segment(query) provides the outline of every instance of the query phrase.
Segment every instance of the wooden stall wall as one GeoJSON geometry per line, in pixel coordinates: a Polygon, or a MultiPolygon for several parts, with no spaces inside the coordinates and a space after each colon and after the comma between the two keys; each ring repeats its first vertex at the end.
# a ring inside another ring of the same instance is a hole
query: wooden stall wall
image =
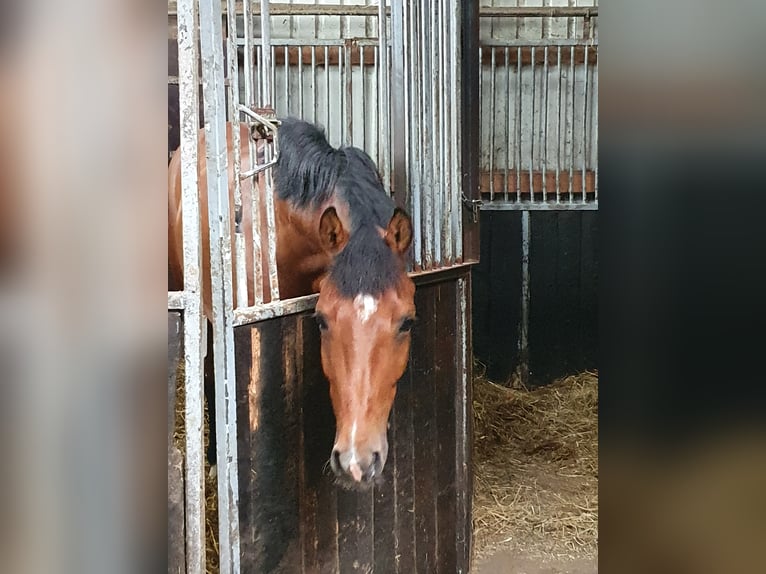
{"type": "Polygon", "coordinates": [[[238,396],[241,548],[242,572],[336,573],[367,572],[395,573],[468,572],[471,508],[465,504],[466,493],[470,497],[470,462],[463,453],[470,450],[470,429],[462,421],[466,393],[463,360],[460,309],[460,289],[468,290],[469,279],[464,275],[462,279],[449,279],[418,286],[416,300],[419,321],[414,329],[410,365],[399,383],[389,431],[390,452],[383,483],[366,492],[345,491],[334,486],[327,463],[334,440],[335,426],[327,383],[320,366],[318,328],[310,313],[294,315],[236,328],[235,335],[238,396]]]}
{"type": "MultiPolygon", "coordinates": [[[[568,374],[597,367],[598,331],[598,254],[597,245],[598,211],[541,211],[530,213],[531,237],[529,255],[530,290],[529,341],[529,380],[532,385],[543,385],[568,374]]],[[[519,330],[521,318],[522,252],[521,211],[488,211],[481,214],[481,262],[473,269],[473,311],[475,356],[487,369],[487,375],[491,380],[502,383],[508,381],[519,364],[519,330]]]]}

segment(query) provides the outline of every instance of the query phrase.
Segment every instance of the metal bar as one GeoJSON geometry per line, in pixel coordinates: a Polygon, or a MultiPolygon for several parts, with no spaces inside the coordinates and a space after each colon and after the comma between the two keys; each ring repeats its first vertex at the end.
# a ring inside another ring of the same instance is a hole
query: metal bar
{"type": "Polygon", "coordinates": [[[530,212],[526,210],[522,212],[522,289],[521,312],[519,335],[519,367],[521,383],[524,387],[528,387],[529,375],[529,351],[528,334],[530,302],[530,272],[529,268],[530,248],[530,212]]]}
{"type": "Polygon", "coordinates": [[[206,155],[210,244],[210,262],[215,384],[215,402],[218,480],[220,570],[224,574],[239,574],[238,474],[237,470],[235,381],[234,362],[232,271],[226,132],[226,117],[222,44],[222,16],[218,0],[200,0],[200,43],[202,62],[205,117],[206,155]]]}
{"type": "Polygon", "coordinates": [[[517,103],[516,124],[516,138],[515,136],[517,154],[516,167],[516,200],[521,202],[521,175],[522,165],[521,161],[522,153],[521,147],[522,141],[522,79],[521,56],[521,48],[517,46],[517,88],[516,99],[517,103]]]}
{"type": "Polygon", "coordinates": [[[452,210],[451,195],[456,192],[451,185],[449,164],[450,156],[449,123],[449,110],[448,99],[452,79],[449,73],[447,54],[448,48],[447,28],[448,18],[448,8],[442,3],[442,9],[439,13],[437,23],[438,21],[439,40],[438,44],[440,81],[436,82],[439,89],[439,123],[440,129],[438,149],[439,153],[439,175],[437,180],[442,191],[442,214],[440,218],[442,225],[442,256],[441,265],[446,266],[453,264],[452,231],[452,210]]]}
{"type": "Polygon", "coordinates": [[[338,51],[338,84],[337,88],[338,100],[338,113],[339,137],[339,141],[340,145],[344,145],[345,141],[345,129],[346,127],[344,119],[345,88],[344,83],[344,58],[345,54],[343,49],[339,48],[338,51]]]}
{"type": "MultiPolygon", "coordinates": [[[[392,117],[389,123],[393,130],[391,145],[392,151],[393,195],[398,206],[402,207],[407,206],[408,180],[408,106],[407,63],[404,54],[404,46],[409,44],[405,37],[404,18],[407,7],[405,2],[401,0],[392,0],[391,9],[392,49],[391,90],[392,117]]],[[[415,213],[415,203],[413,199],[412,214],[415,222],[413,235],[414,253],[417,263],[420,257],[420,238],[417,230],[419,226],[419,215],[415,213]]]]}
{"type": "Polygon", "coordinates": [[[588,53],[588,45],[586,45],[583,71],[584,77],[583,100],[583,125],[582,148],[582,164],[581,169],[582,173],[581,177],[582,197],[582,201],[586,202],[586,174],[587,152],[587,146],[588,124],[587,120],[588,116],[587,112],[588,102],[588,61],[587,57],[588,53]]]}
{"type": "Polygon", "coordinates": [[[305,118],[304,93],[303,62],[303,51],[299,49],[298,58],[299,56],[298,65],[298,89],[299,111],[299,115],[301,118],[305,118]]]}
{"type": "Polygon", "coordinates": [[[598,40],[592,41],[583,38],[575,39],[558,39],[554,38],[541,40],[542,39],[513,38],[515,39],[489,38],[481,41],[481,46],[486,47],[516,47],[520,46],[525,47],[552,47],[557,46],[568,47],[572,46],[581,47],[587,44],[593,46],[598,46],[598,40]]]}
{"type": "Polygon", "coordinates": [[[325,127],[328,137],[330,137],[330,129],[331,125],[330,120],[330,106],[329,89],[330,79],[329,52],[329,48],[325,45],[324,52],[325,86],[325,103],[326,107],[325,122],[325,127]]]}
{"type": "Polygon", "coordinates": [[[463,31],[461,27],[461,13],[462,7],[459,2],[447,3],[450,8],[449,19],[449,25],[450,29],[447,37],[450,42],[449,62],[452,85],[450,92],[450,101],[451,119],[449,144],[452,152],[452,160],[450,164],[450,172],[452,180],[452,201],[453,257],[456,264],[463,261],[462,193],[471,198],[479,190],[462,190],[463,167],[461,142],[462,142],[461,120],[462,114],[461,110],[462,94],[461,71],[460,65],[463,53],[460,41],[463,31]]]}
{"type": "MultiPolygon", "coordinates": [[[[243,28],[245,93],[247,106],[256,106],[256,93],[258,102],[262,102],[261,87],[260,80],[256,89],[255,81],[260,75],[263,61],[260,55],[259,47],[253,44],[254,36],[252,29],[252,23],[251,2],[248,0],[244,5],[243,28]],[[255,69],[253,56],[256,56],[259,67],[255,74],[253,73],[255,69]]],[[[254,297],[254,303],[259,304],[263,302],[262,237],[261,232],[261,201],[258,183],[249,179],[251,211],[250,222],[246,222],[252,227],[253,257],[253,273],[252,277],[254,297]]],[[[257,173],[253,168],[257,163],[257,153],[252,138],[248,138],[248,149],[249,165],[243,168],[244,173],[240,173],[240,179],[244,177],[251,178],[257,173]]],[[[240,112],[245,111],[240,107],[240,112]]]]}
{"type": "MultiPolygon", "coordinates": [[[[350,146],[354,144],[353,135],[353,70],[351,64],[351,46],[347,41],[344,51],[345,63],[344,61],[345,79],[345,117],[346,125],[345,129],[346,135],[346,145],[350,146]]],[[[364,116],[362,116],[363,120],[364,122],[364,116]]]]}
{"type": "Polygon", "coordinates": [[[379,71],[378,82],[379,114],[378,122],[380,137],[379,157],[383,167],[383,177],[387,191],[391,194],[391,169],[389,151],[391,143],[389,115],[390,111],[389,88],[388,49],[387,31],[386,0],[380,0],[378,8],[378,37],[379,71]]]}
{"type": "MultiPolygon", "coordinates": [[[[536,7],[520,7],[482,6],[479,11],[479,16],[483,18],[508,17],[594,17],[598,16],[598,6],[586,7],[568,7],[544,6],[536,7]]],[[[375,16],[378,11],[378,6],[349,5],[299,4],[272,3],[270,11],[271,16],[375,16]]],[[[176,16],[178,11],[175,5],[183,0],[168,0],[168,16],[176,16]]],[[[236,5],[237,14],[242,14],[243,0],[237,0],[236,5]]],[[[387,14],[391,14],[392,10],[386,10],[387,14]]],[[[256,14],[261,13],[256,9],[256,14]]]]}
{"type": "Polygon", "coordinates": [[[430,176],[432,150],[428,144],[432,128],[426,120],[428,116],[428,100],[431,89],[431,80],[429,71],[430,61],[428,51],[431,33],[425,17],[428,13],[425,4],[426,0],[422,0],[414,5],[410,41],[412,46],[417,46],[414,57],[417,73],[409,77],[417,79],[417,85],[413,87],[417,92],[418,110],[415,123],[417,137],[413,138],[415,147],[414,153],[415,161],[414,168],[419,174],[418,186],[413,186],[414,193],[423,197],[423,208],[422,229],[425,248],[423,264],[425,268],[432,268],[434,261],[434,222],[433,217],[434,201],[430,176]]]}
{"type": "Polygon", "coordinates": [[[367,113],[365,100],[366,83],[364,65],[364,47],[359,45],[360,61],[361,93],[360,101],[361,113],[360,115],[361,119],[361,128],[362,132],[361,137],[361,148],[367,150],[366,133],[367,113]]]}
{"type": "Polygon", "coordinates": [[[573,203],[573,168],[575,160],[574,151],[574,143],[575,101],[575,89],[576,85],[575,80],[574,53],[574,47],[570,47],[570,72],[568,85],[571,93],[571,115],[568,128],[570,135],[569,141],[570,145],[569,170],[569,178],[568,185],[569,201],[573,203]]]}
{"type": "Polygon", "coordinates": [[[234,315],[234,326],[244,325],[273,318],[302,312],[313,309],[318,298],[317,294],[311,295],[267,303],[260,305],[235,310],[234,315]]]}
{"type": "Polygon", "coordinates": [[[506,80],[507,84],[506,89],[505,107],[506,117],[506,133],[505,158],[504,184],[503,191],[503,199],[508,202],[509,178],[509,168],[511,160],[510,154],[511,142],[511,119],[512,117],[510,108],[511,102],[511,75],[510,66],[509,47],[504,47],[504,64],[506,75],[506,80]]]}
{"type": "Polygon", "coordinates": [[[316,124],[317,122],[317,113],[318,109],[317,100],[317,80],[316,55],[316,49],[312,46],[311,53],[312,95],[312,122],[316,124]]]}
{"type": "Polygon", "coordinates": [[[185,443],[185,516],[187,573],[203,574],[206,567],[205,544],[205,493],[204,470],[203,403],[202,352],[203,320],[201,312],[201,245],[198,186],[199,94],[196,10],[196,0],[179,0],[180,10],[177,23],[180,129],[184,284],[186,296],[184,316],[185,408],[186,433],[185,443]]]}
{"type": "MultiPolygon", "coordinates": [[[[597,92],[598,86],[598,58],[594,65],[594,85],[592,97],[593,105],[592,113],[594,118],[598,118],[598,96],[597,92]]],[[[594,196],[595,202],[598,202],[598,160],[596,160],[594,168],[594,196]]],[[[599,130],[597,128],[593,130],[592,135],[593,145],[597,154],[598,150],[598,138],[599,130]]]]}
{"type": "MultiPolygon", "coordinates": [[[[377,38],[372,38],[359,37],[355,38],[280,38],[272,39],[272,46],[277,47],[282,47],[286,46],[293,47],[321,47],[325,46],[332,47],[340,47],[345,46],[346,42],[350,41],[357,45],[362,45],[368,47],[377,46],[378,42],[377,38]]],[[[244,45],[245,40],[241,38],[237,40],[238,45],[244,45]]]]}
{"type": "Polygon", "coordinates": [[[543,154],[542,169],[542,183],[543,201],[547,202],[547,178],[548,144],[548,93],[549,89],[548,52],[547,45],[544,49],[544,81],[543,108],[543,125],[540,131],[541,135],[541,145],[543,154]]]}
{"type": "Polygon", "coordinates": [[[489,118],[490,143],[489,158],[490,186],[490,200],[494,200],[494,181],[495,177],[494,168],[495,140],[496,126],[495,117],[495,85],[496,63],[496,57],[494,47],[491,51],[490,84],[490,95],[489,118]]]}
{"type": "Polygon", "coordinates": [[[185,291],[168,291],[168,310],[180,310],[184,309],[185,305],[185,291]]]}
{"type": "Polygon", "coordinates": [[[239,72],[236,39],[237,35],[236,20],[236,15],[233,10],[234,0],[228,0],[227,38],[226,36],[228,72],[228,103],[229,119],[232,123],[232,149],[234,180],[233,192],[235,227],[235,268],[234,281],[236,285],[235,307],[248,306],[248,281],[246,263],[246,241],[242,226],[243,211],[241,182],[239,176],[241,169],[241,157],[239,121],[239,72]]]}
{"type": "Polygon", "coordinates": [[[556,211],[579,210],[598,210],[598,201],[590,201],[586,203],[579,202],[563,203],[557,204],[552,202],[544,203],[540,201],[533,202],[525,201],[509,201],[495,200],[497,201],[484,203],[479,207],[483,211],[556,211]]]}
{"type": "Polygon", "coordinates": [[[562,116],[561,105],[562,101],[561,96],[562,82],[561,53],[561,47],[557,47],[557,73],[558,79],[557,102],[557,129],[556,152],[556,174],[555,178],[556,184],[556,204],[560,203],[560,182],[561,160],[561,130],[562,116]]]}
{"type": "Polygon", "coordinates": [[[530,108],[531,117],[530,132],[530,153],[529,176],[530,201],[534,201],[534,188],[533,173],[535,165],[534,145],[535,141],[535,110],[536,94],[535,71],[535,47],[533,47],[531,57],[531,76],[532,92],[530,108]]]}
{"type": "Polygon", "coordinates": [[[439,88],[441,78],[440,65],[440,56],[438,46],[439,16],[438,1],[433,3],[428,2],[424,5],[429,8],[424,12],[423,25],[429,28],[430,42],[429,64],[430,86],[430,115],[429,122],[431,126],[430,137],[431,161],[429,187],[423,191],[433,196],[433,217],[432,232],[434,240],[434,248],[433,261],[437,267],[443,265],[442,252],[442,242],[444,230],[442,194],[439,164],[439,153],[442,148],[440,137],[441,132],[439,88]],[[430,14],[430,22],[425,16],[430,14]]]}
{"type": "MultiPolygon", "coordinates": [[[[285,110],[284,114],[287,116],[291,116],[290,103],[289,74],[289,50],[288,46],[283,46],[284,62],[284,102],[285,110]]],[[[272,102],[275,110],[276,110],[276,102],[272,102]]]]}
{"type": "MultiPolygon", "coordinates": [[[[268,272],[271,298],[272,302],[279,299],[279,288],[276,258],[276,230],[272,175],[271,170],[266,170],[263,175],[265,186],[264,192],[266,209],[267,231],[268,272]]],[[[264,78],[273,77],[274,71],[272,64],[270,47],[271,43],[271,31],[269,15],[269,0],[260,0],[262,17],[261,26],[262,49],[264,56],[264,78]],[[266,54],[270,54],[267,59],[266,54]]],[[[271,83],[264,86],[264,93],[269,97],[264,103],[263,107],[268,108],[273,106],[271,83]]],[[[267,164],[271,159],[272,147],[267,143],[264,147],[264,157],[267,164]]]]}

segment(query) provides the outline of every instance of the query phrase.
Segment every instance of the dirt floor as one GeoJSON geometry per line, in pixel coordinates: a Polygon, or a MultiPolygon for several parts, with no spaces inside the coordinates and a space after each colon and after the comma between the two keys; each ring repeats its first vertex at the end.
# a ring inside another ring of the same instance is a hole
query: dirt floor
{"type": "Polygon", "coordinates": [[[509,387],[497,385],[479,376],[474,382],[475,443],[474,543],[474,573],[479,574],[592,574],[597,572],[598,471],[597,442],[598,377],[596,373],[582,373],[529,392],[513,384],[509,387]]]}

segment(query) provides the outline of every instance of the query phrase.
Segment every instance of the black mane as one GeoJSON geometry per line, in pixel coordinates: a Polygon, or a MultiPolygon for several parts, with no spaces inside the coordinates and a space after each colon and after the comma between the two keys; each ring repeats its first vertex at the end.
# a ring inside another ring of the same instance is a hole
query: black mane
{"type": "Polygon", "coordinates": [[[325,201],[335,192],[348,204],[351,221],[350,239],[345,247],[335,258],[330,271],[330,278],[344,297],[352,297],[361,294],[379,295],[395,284],[403,266],[399,258],[384,241],[379,232],[379,228],[386,229],[396,206],[386,193],[374,162],[364,151],[354,147],[333,148],[320,128],[305,121],[289,118],[282,121],[279,131],[280,156],[274,170],[274,179],[278,197],[300,208],[316,207],[325,201]]]}

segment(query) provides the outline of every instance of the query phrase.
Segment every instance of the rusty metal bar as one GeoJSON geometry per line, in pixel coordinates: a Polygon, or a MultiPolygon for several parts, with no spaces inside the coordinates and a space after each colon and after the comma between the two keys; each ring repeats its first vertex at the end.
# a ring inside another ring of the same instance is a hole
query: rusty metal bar
{"type": "MultiPolygon", "coordinates": [[[[283,46],[284,62],[284,103],[285,109],[284,116],[291,116],[290,102],[291,104],[289,80],[290,75],[289,64],[289,46],[283,46]]],[[[271,102],[275,109],[276,109],[276,102],[271,102]]]]}
{"type": "Polygon", "coordinates": [[[547,202],[547,172],[546,172],[548,157],[548,102],[549,80],[548,57],[548,46],[544,46],[544,72],[543,80],[544,84],[543,105],[543,122],[541,131],[541,145],[543,154],[542,169],[542,184],[543,202],[547,202]]]}
{"type": "Polygon", "coordinates": [[[234,258],[235,264],[234,281],[236,286],[235,307],[243,307],[248,305],[248,281],[246,265],[246,241],[242,226],[243,211],[242,198],[242,185],[238,175],[241,171],[241,158],[239,120],[239,72],[237,52],[237,28],[236,15],[233,10],[234,0],[228,0],[228,10],[226,44],[227,52],[228,92],[228,104],[229,120],[233,123],[232,136],[232,150],[234,177],[233,195],[235,224],[235,249],[234,258]]]}
{"type": "Polygon", "coordinates": [[[329,57],[328,59],[329,48],[325,45],[324,52],[325,87],[325,104],[326,108],[325,121],[325,127],[328,137],[330,137],[330,97],[329,99],[330,72],[329,57]]]}
{"type": "Polygon", "coordinates": [[[185,296],[184,307],[185,418],[187,429],[185,441],[185,516],[187,573],[192,574],[204,574],[206,565],[205,540],[204,439],[203,434],[204,401],[202,369],[204,321],[201,311],[201,245],[198,185],[198,169],[199,91],[196,8],[196,0],[179,0],[180,11],[177,25],[180,126],[184,285],[185,296]]]}
{"type": "Polygon", "coordinates": [[[298,70],[298,89],[299,111],[299,115],[301,118],[305,118],[304,93],[304,87],[303,64],[303,51],[299,51],[298,70]]]}
{"type": "Polygon", "coordinates": [[[361,148],[367,150],[366,132],[367,132],[366,126],[367,120],[367,111],[365,103],[366,82],[364,64],[364,46],[358,46],[360,57],[359,61],[360,65],[361,89],[360,105],[361,111],[360,118],[361,116],[361,128],[362,132],[361,137],[361,148]]]}
{"type": "MultiPolygon", "coordinates": [[[[354,145],[353,134],[353,73],[351,47],[347,42],[344,51],[344,63],[345,85],[344,99],[345,109],[344,108],[346,126],[345,127],[345,136],[346,145],[354,145]]],[[[363,115],[361,120],[364,121],[363,115]]]]}
{"type": "Polygon", "coordinates": [[[504,201],[508,201],[509,179],[509,171],[511,160],[510,154],[511,142],[511,129],[512,117],[510,108],[511,102],[511,73],[510,66],[509,47],[504,47],[504,66],[506,74],[506,84],[505,113],[506,133],[505,158],[503,197],[504,201]]]}
{"type": "MultiPolygon", "coordinates": [[[[270,169],[263,172],[265,204],[266,209],[267,231],[268,272],[271,302],[279,300],[279,287],[276,257],[276,228],[272,173],[270,169]]],[[[266,99],[262,104],[262,108],[273,109],[274,104],[273,97],[273,90],[275,75],[272,56],[271,35],[271,29],[269,15],[269,0],[260,0],[261,12],[261,33],[263,58],[262,65],[262,74],[265,83],[263,93],[266,99]]],[[[264,146],[264,158],[267,165],[272,159],[272,152],[276,153],[267,142],[264,146]]],[[[254,157],[252,162],[257,163],[254,157]]]]}
{"type": "Polygon", "coordinates": [[[522,85],[521,48],[517,46],[517,90],[516,97],[517,103],[515,145],[517,151],[516,168],[516,200],[521,202],[521,190],[522,152],[521,148],[522,140],[522,85]]]}
{"type": "Polygon", "coordinates": [[[312,89],[312,122],[316,124],[318,120],[317,119],[318,106],[317,103],[317,82],[316,51],[313,47],[311,53],[311,67],[312,89]]]}
{"type": "Polygon", "coordinates": [[[571,117],[569,123],[568,131],[570,132],[570,146],[569,169],[568,191],[569,195],[569,201],[573,202],[573,168],[575,160],[574,147],[574,125],[575,103],[575,89],[576,85],[575,78],[574,53],[574,49],[573,45],[570,49],[570,72],[568,84],[570,86],[571,98],[571,117]]]}
{"type": "Polygon", "coordinates": [[[522,201],[510,200],[512,201],[496,200],[493,202],[485,202],[479,207],[483,211],[555,211],[578,210],[598,210],[596,202],[592,201],[584,203],[580,202],[562,203],[536,201],[532,202],[526,200],[522,201]]]}
{"type": "Polygon", "coordinates": [[[318,295],[313,294],[311,295],[289,299],[282,301],[277,301],[247,308],[234,310],[234,326],[244,325],[277,317],[303,312],[314,308],[318,295]]]}
{"type": "Polygon", "coordinates": [[[210,235],[210,263],[215,385],[215,403],[218,479],[220,570],[223,574],[239,574],[238,475],[237,471],[235,379],[234,362],[232,272],[226,132],[226,117],[223,56],[221,48],[223,40],[220,3],[216,0],[200,0],[200,43],[202,62],[205,121],[209,229],[210,235]]]}

